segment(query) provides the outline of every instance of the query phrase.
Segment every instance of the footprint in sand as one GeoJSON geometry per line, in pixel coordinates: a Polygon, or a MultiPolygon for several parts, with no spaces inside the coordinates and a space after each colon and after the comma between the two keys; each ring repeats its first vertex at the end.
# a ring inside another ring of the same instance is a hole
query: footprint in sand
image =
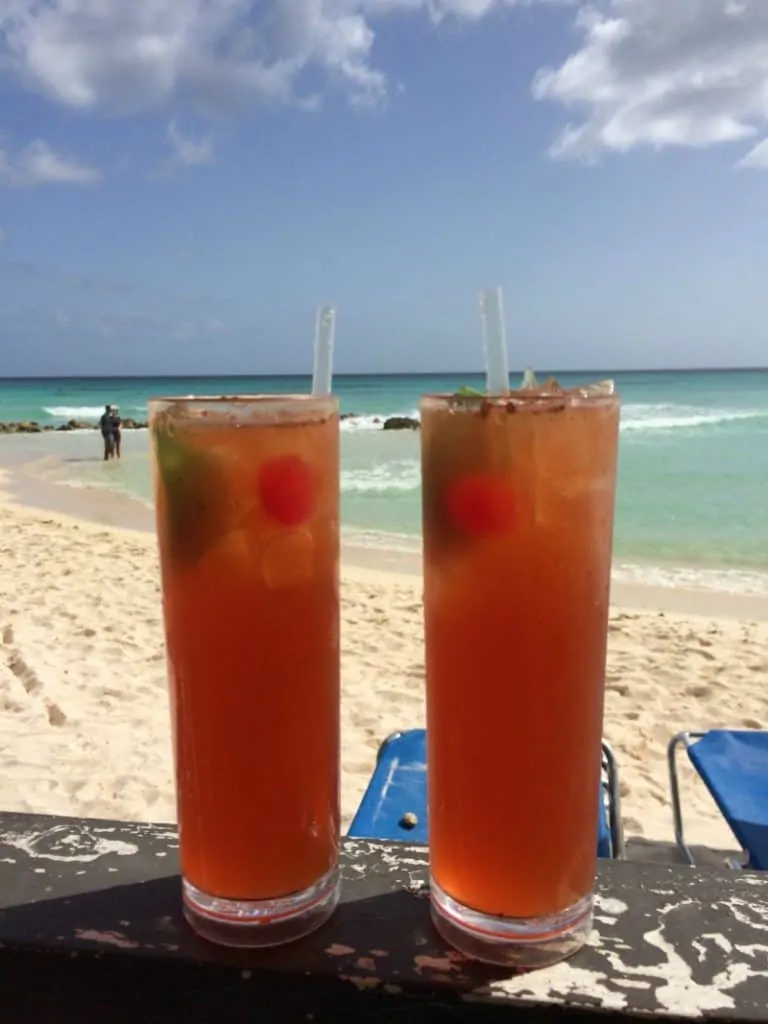
{"type": "Polygon", "coordinates": [[[713,688],[706,684],[694,684],[686,688],[686,695],[698,698],[710,698],[713,694],[713,688]]]}
{"type": "Polygon", "coordinates": [[[621,683],[610,681],[607,684],[607,690],[612,693],[615,693],[622,697],[627,697],[630,691],[630,687],[628,683],[621,683]]]}
{"type": "Polygon", "coordinates": [[[59,705],[51,701],[46,701],[46,707],[49,724],[55,727],[60,727],[67,723],[67,717],[59,705]]]}
{"type": "Polygon", "coordinates": [[[2,633],[2,640],[3,644],[8,645],[12,644],[14,640],[14,633],[12,625],[8,625],[3,628],[2,633]]]}
{"type": "Polygon", "coordinates": [[[26,691],[29,695],[34,695],[40,692],[43,687],[42,683],[37,675],[26,663],[18,652],[12,652],[7,659],[7,664],[12,673],[20,680],[26,691]]]}
{"type": "MultiPolygon", "coordinates": [[[[7,660],[8,668],[21,682],[27,694],[31,696],[41,695],[44,688],[42,682],[36,673],[27,664],[20,654],[16,651],[12,651],[7,660]]],[[[44,702],[49,724],[55,727],[62,727],[67,721],[67,716],[58,704],[44,697],[44,702]]],[[[3,641],[7,642],[4,637],[11,627],[7,627],[3,632],[3,641]]]]}
{"type": "Polygon", "coordinates": [[[711,662],[716,660],[716,656],[707,651],[702,649],[689,647],[685,649],[685,654],[695,654],[707,661],[711,662]]]}
{"type": "Polygon", "coordinates": [[[14,700],[4,692],[0,692],[0,712],[17,713],[23,713],[25,710],[25,706],[14,700]]]}

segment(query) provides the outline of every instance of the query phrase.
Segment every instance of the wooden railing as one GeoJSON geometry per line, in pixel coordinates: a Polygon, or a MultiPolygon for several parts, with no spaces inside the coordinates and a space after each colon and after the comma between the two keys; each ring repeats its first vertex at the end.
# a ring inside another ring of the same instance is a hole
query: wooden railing
{"type": "Polygon", "coordinates": [[[441,941],[430,925],[427,891],[427,854],[424,848],[345,839],[343,853],[344,901],[329,925],[295,945],[260,953],[227,950],[203,943],[184,925],[180,911],[176,832],[173,826],[35,816],[0,813],[0,1018],[14,1024],[194,1022],[262,1021],[365,1024],[391,1020],[400,1022],[624,1019],[629,1015],[726,1022],[768,1020],[768,878],[758,874],[722,871],[701,873],[685,867],[604,861],[599,864],[596,922],[591,944],[571,960],[550,969],[516,977],[464,960],[441,941]]]}

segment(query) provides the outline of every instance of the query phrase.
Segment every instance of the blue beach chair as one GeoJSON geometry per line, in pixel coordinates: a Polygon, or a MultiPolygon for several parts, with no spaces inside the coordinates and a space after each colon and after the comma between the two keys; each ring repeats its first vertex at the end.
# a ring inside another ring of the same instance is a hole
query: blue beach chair
{"type": "MultiPolygon", "coordinates": [[[[421,728],[392,734],[380,745],[376,767],[348,832],[350,837],[428,844],[426,773],[426,731],[421,728]]],[[[600,789],[598,856],[612,858],[623,857],[623,834],[621,820],[618,769],[615,757],[609,745],[603,742],[603,783],[600,789]]]]}
{"type": "Polygon", "coordinates": [[[673,737],[668,746],[668,760],[676,844],[690,866],[695,866],[693,855],[685,840],[676,753],[684,747],[693,766],[706,786],[745,854],[746,862],[743,866],[756,870],[768,870],[768,730],[721,730],[705,732],[683,732],[673,737]]]}

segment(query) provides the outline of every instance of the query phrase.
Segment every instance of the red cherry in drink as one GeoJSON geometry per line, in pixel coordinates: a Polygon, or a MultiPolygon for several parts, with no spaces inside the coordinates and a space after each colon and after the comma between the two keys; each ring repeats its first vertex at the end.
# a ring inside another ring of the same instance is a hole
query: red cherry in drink
{"type": "Polygon", "coordinates": [[[311,467],[297,455],[285,455],[266,460],[260,467],[258,475],[258,489],[261,502],[264,508],[271,517],[286,526],[296,526],[310,519],[314,508],[316,487],[311,467]]]}
{"type": "Polygon", "coordinates": [[[512,530],[515,525],[517,513],[517,504],[514,489],[505,481],[479,475],[470,475],[451,481],[446,491],[446,505],[451,521],[465,533],[476,536],[500,534],[512,530]]]}

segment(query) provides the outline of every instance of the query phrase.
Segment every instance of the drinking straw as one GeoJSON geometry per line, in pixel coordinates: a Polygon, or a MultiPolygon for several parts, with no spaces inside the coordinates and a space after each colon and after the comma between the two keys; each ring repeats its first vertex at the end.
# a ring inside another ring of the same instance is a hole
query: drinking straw
{"type": "Polygon", "coordinates": [[[336,312],[334,306],[327,305],[318,307],[316,323],[314,354],[314,364],[312,388],[312,395],[316,397],[329,396],[332,390],[332,361],[335,333],[335,320],[336,312]]]}
{"type": "Polygon", "coordinates": [[[489,395],[503,395],[509,393],[509,378],[502,290],[501,286],[496,286],[480,292],[480,304],[486,365],[487,391],[489,395]]]}

